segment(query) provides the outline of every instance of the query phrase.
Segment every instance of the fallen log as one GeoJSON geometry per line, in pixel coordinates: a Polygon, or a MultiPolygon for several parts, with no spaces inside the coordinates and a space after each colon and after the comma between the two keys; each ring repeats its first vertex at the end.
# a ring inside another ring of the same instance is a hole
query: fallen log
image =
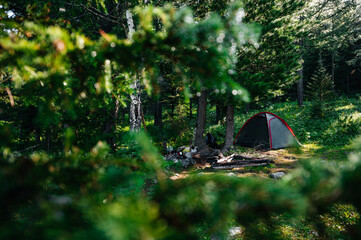
{"type": "Polygon", "coordinates": [[[229,162],[225,162],[217,163],[212,164],[212,166],[226,166],[237,165],[254,164],[258,164],[263,163],[270,164],[275,162],[273,160],[265,159],[257,159],[255,160],[238,160],[229,162]]]}
{"type": "Polygon", "coordinates": [[[213,164],[213,163],[217,163],[219,158],[220,157],[207,157],[206,160],[206,162],[213,164]]]}
{"type": "Polygon", "coordinates": [[[260,163],[258,164],[250,164],[234,165],[218,166],[212,166],[212,169],[219,170],[231,170],[235,168],[251,167],[264,166],[269,165],[269,163],[260,163]]]}
{"type": "Polygon", "coordinates": [[[238,160],[258,160],[265,159],[267,158],[252,157],[243,155],[235,154],[234,153],[233,159],[238,160]]]}
{"type": "Polygon", "coordinates": [[[225,157],[222,158],[218,160],[218,164],[219,163],[229,162],[233,160],[235,154],[232,154],[232,155],[225,157]]]}

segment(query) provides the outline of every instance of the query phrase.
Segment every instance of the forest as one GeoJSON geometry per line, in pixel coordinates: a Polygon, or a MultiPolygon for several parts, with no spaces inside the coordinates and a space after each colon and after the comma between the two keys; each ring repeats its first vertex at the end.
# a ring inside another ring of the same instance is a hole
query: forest
{"type": "Polygon", "coordinates": [[[76,0],[0,0],[0,239],[110,239],[114,240],[191,239],[361,239],[361,60],[361,0],[76,0]]]}

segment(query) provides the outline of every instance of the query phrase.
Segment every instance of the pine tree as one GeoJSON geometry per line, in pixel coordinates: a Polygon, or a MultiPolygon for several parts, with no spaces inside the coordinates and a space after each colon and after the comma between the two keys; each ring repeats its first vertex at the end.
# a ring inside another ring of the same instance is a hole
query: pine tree
{"type": "Polygon", "coordinates": [[[308,90],[308,94],[307,94],[310,100],[314,102],[312,104],[312,108],[311,112],[313,116],[319,117],[323,117],[325,109],[324,108],[324,103],[331,98],[334,93],[334,88],[331,75],[327,73],[327,70],[321,61],[320,60],[319,67],[311,78],[311,80],[307,85],[308,90]]]}
{"type": "Polygon", "coordinates": [[[344,86],[348,84],[347,76],[356,66],[348,66],[346,63],[353,65],[352,63],[356,56],[353,50],[360,49],[360,23],[361,17],[357,0],[321,0],[319,1],[311,1],[306,7],[304,11],[304,17],[306,24],[304,24],[304,55],[305,79],[310,79],[310,75],[314,70],[315,63],[317,60],[317,53],[322,51],[323,58],[328,61],[323,62],[330,71],[332,80],[335,86],[348,92],[348,88],[344,86]],[[348,59],[352,61],[347,62],[348,59]]]}

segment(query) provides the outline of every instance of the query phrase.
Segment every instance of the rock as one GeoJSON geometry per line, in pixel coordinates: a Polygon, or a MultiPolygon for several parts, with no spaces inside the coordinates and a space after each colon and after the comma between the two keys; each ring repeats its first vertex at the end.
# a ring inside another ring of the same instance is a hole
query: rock
{"type": "Polygon", "coordinates": [[[237,175],[235,173],[231,172],[226,175],[228,176],[237,177],[237,175]]]}
{"type": "Polygon", "coordinates": [[[274,172],[276,173],[272,173],[269,175],[271,178],[278,179],[282,178],[285,174],[284,172],[274,172]]]}
{"type": "Polygon", "coordinates": [[[229,237],[233,237],[242,233],[242,228],[240,227],[231,227],[229,230],[229,237]]]}
{"type": "Polygon", "coordinates": [[[190,152],[184,152],[184,156],[187,158],[192,158],[192,153],[190,152]]]}
{"type": "Polygon", "coordinates": [[[192,158],[182,158],[184,159],[179,159],[179,160],[181,163],[184,169],[185,168],[186,168],[192,165],[194,165],[194,162],[192,158]]]}

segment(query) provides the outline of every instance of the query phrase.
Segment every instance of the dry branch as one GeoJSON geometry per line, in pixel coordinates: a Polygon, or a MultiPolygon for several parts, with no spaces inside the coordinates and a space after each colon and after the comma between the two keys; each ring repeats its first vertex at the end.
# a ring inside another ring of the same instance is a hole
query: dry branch
{"type": "Polygon", "coordinates": [[[236,165],[222,166],[224,165],[218,166],[212,166],[212,169],[221,170],[231,170],[235,168],[252,167],[261,166],[265,166],[270,164],[268,163],[261,163],[257,164],[248,164],[236,165]]]}

